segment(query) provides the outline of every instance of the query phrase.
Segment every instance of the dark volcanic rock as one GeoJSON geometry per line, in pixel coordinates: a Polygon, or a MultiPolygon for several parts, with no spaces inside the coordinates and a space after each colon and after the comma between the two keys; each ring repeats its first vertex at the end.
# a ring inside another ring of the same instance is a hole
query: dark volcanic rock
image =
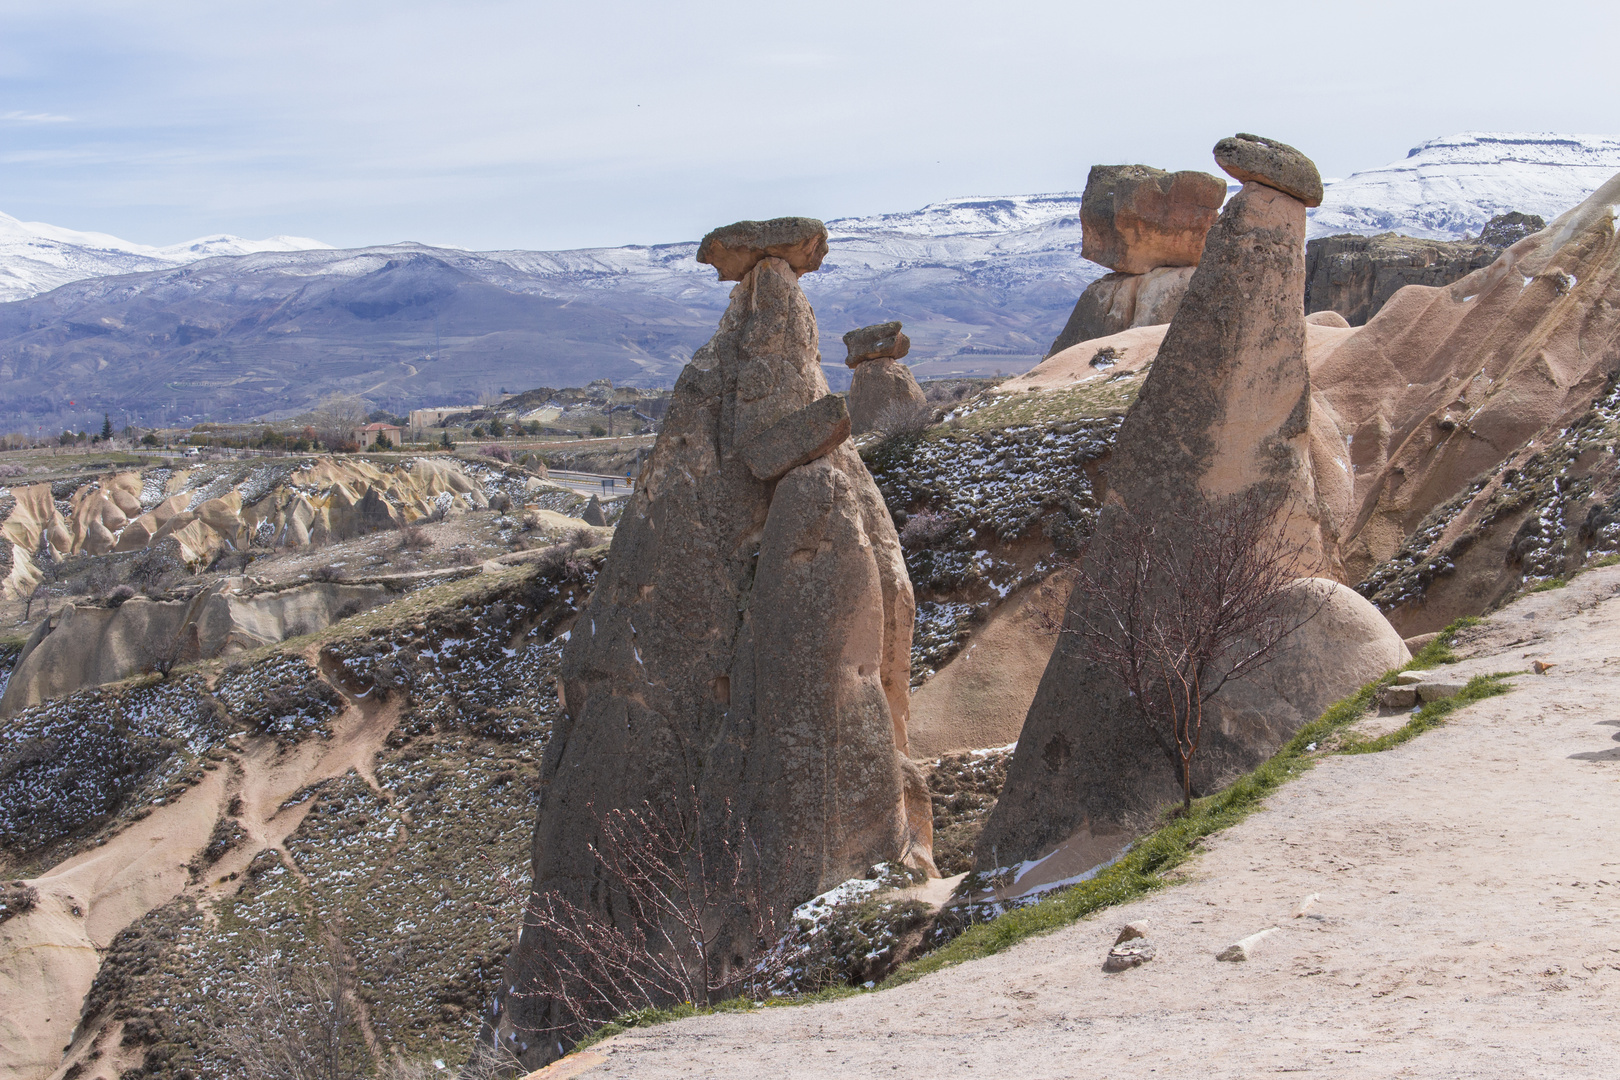
{"type": "Polygon", "coordinates": [[[1540,231],[1546,227],[1546,221],[1539,216],[1512,211],[1495,217],[1484,226],[1479,241],[1482,245],[1499,249],[1506,248],[1523,239],[1540,231]]]}
{"type": "Polygon", "coordinates": [[[1301,152],[1288,145],[1256,135],[1242,133],[1219,141],[1213,150],[1217,164],[1230,175],[1243,182],[1257,182],[1274,188],[1292,196],[1308,207],[1320,206],[1324,192],[1319,172],[1313,162],[1301,152]]]}
{"type": "Polygon", "coordinates": [[[759,221],[742,221],[713,230],[700,242],[696,257],[697,262],[715,266],[721,281],[739,281],[762,260],[768,257],[780,258],[799,276],[818,269],[828,250],[826,226],[820,221],[799,216],[759,221]]]}

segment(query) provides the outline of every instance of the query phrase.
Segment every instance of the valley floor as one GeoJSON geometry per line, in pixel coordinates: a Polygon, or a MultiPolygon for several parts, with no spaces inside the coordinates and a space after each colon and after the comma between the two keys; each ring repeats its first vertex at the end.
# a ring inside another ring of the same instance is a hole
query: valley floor
{"type": "Polygon", "coordinates": [[[1384,753],[1326,757],[1237,827],[1211,838],[1180,885],[977,962],[945,970],[896,989],[822,1005],[709,1016],[626,1033],[551,1068],[587,1078],[934,1076],[1042,1078],[1250,1077],[1275,1071],[1321,1077],[1615,1077],[1620,1065],[1620,845],[1613,832],[1620,810],[1620,567],[1583,574],[1566,588],[1526,596],[1467,633],[1445,678],[1527,669],[1536,658],[1556,664],[1545,675],[1519,674],[1514,691],[1455,712],[1443,726],[1384,753]],[[1122,923],[1151,920],[1156,958],[1135,970],[1106,975],[1100,966],[1122,923]],[[1270,925],[1279,927],[1245,963],[1216,962],[1218,951],[1270,925]],[[1293,914],[1311,893],[1320,896],[1301,918],[1293,914]]]}

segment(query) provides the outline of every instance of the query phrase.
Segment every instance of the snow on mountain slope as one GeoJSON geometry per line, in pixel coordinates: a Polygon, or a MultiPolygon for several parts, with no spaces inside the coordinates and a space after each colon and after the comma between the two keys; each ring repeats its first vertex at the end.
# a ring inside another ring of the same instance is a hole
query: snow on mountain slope
{"type": "Polygon", "coordinates": [[[1348,177],[1329,186],[1322,206],[1311,213],[1310,237],[1346,233],[1374,234],[1389,231],[1430,239],[1456,239],[1478,235],[1486,221],[1502,212],[1515,211],[1536,214],[1550,220],[1579,203],[1620,170],[1620,137],[1539,133],[1468,132],[1427,141],[1412,149],[1404,159],[1348,177]]]}
{"type": "Polygon", "coordinates": [[[257,241],[220,234],[161,248],[134,243],[103,233],[77,231],[37,222],[23,222],[0,212],[0,302],[25,298],[67,283],[88,278],[165,269],[216,255],[237,255],[262,251],[282,251],[328,247],[319,241],[299,237],[279,236],[257,241]]]}

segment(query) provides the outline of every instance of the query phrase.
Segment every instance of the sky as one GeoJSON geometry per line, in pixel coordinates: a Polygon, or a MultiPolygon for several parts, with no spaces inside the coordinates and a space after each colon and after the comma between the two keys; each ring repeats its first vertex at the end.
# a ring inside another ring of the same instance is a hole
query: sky
{"type": "Polygon", "coordinates": [[[901,211],[950,197],[1080,190],[1090,164],[1128,162],[1213,171],[1209,148],[1223,135],[1251,131],[1299,146],[1332,178],[1395,160],[1424,139],[1473,129],[1618,134],[1620,3],[1419,0],[1318,3],[1043,0],[765,3],[734,0],[567,0],[412,2],[0,0],[0,212],[159,246],[213,233],[308,236],[342,247],[410,240],[475,249],[550,249],[688,240],[731,220],[798,214],[823,218],[901,211]]]}

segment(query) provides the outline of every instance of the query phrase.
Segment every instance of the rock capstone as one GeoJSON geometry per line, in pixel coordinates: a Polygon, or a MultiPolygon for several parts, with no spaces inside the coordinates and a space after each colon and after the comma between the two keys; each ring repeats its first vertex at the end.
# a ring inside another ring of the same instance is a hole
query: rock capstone
{"type": "Polygon", "coordinates": [[[902,325],[898,320],[861,328],[847,332],[843,337],[847,352],[846,365],[853,368],[865,362],[878,359],[899,359],[908,354],[910,345],[909,339],[902,331],[902,325]]]}
{"type": "Polygon", "coordinates": [[[909,340],[902,331],[900,322],[894,321],[851,331],[843,336],[849,355],[847,363],[854,371],[848,396],[848,409],[853,433],[858,435],[895,426],[896,422],[911,423],[927,406],[927,400],[910,369],[898,359],[909,351],[909,340]]]}
{"type": "Polygon", "coordinates": [[[1324,193],[1322,180],[1315,164],[1304,154],[1291,146],[1256,135],[1241,133],[1218,141],[1214,149],[1215,162],[1221,169],[1240,181],[1260,183],[1290,195],[1308,207],[1320,206],[1324,193]]]}
{"type": "Polygon", "coordinates": [[[1120,273],[1141,274],[1157,268],[1196,266],[1202,253],[1204,238],[1216,219],[1226,194],[1226,184],[1214,175],[1193,171],[1169,172],[1146,165],[1096,166],[1091,168],[1081,203],[1082,256],[1120,273]]]}
{"type": "Polygon", "coordinates": [[[695,261],[716,267],[721,281],[739,281],[762,260],[768,258],[781,258],[797,277],[818,269],[828,250],[826,227],[821,221],[802,217],[788,217],[759,221],[742,221],[713,230],[701,240],[695,261]]]}

